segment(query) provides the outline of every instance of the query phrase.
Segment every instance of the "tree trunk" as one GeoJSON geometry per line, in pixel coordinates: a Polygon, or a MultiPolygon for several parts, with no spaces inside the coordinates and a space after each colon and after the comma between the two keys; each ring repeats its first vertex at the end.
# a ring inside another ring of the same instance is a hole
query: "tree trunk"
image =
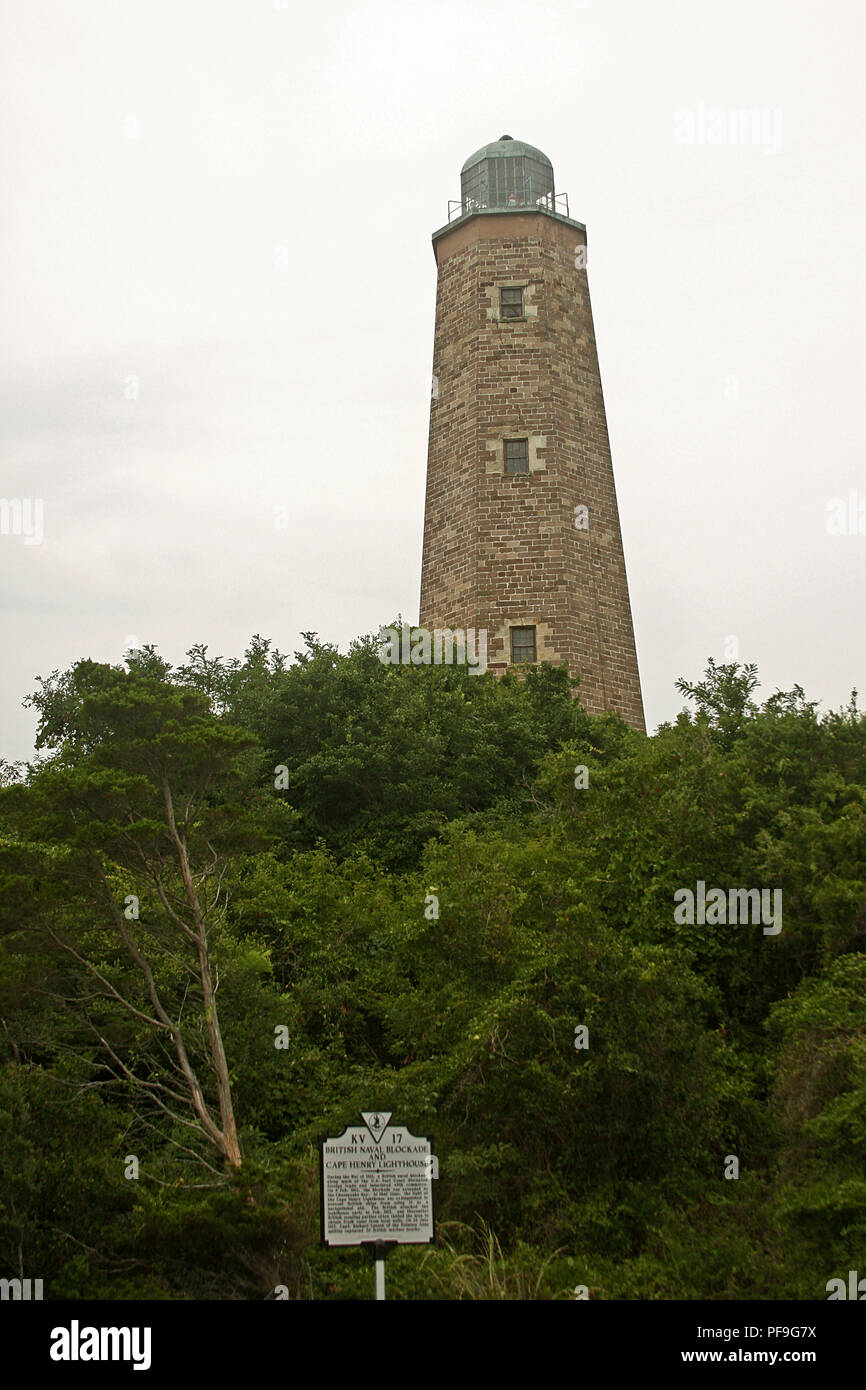
{"type": "Polygon", "coordinates": [[[240,1168],[242,1161],[234,1114],[229,1073],[219,1022],[207,943],[206,927],[200,901],[191,874],[185,839],[178,831],[167,776],[163,773],[163,787],[169,830],[177,850],[185,890],[193,920],[200,978],[207,1025],[210,1057],[214,1069],[220,1112],[223,1155],[233,1168],[240,1168]]]}

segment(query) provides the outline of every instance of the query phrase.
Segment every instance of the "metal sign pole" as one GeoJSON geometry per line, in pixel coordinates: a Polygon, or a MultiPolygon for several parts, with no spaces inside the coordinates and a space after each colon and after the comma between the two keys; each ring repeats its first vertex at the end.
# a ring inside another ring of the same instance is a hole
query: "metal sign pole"
{"type": "Polygon", "coordinates": [[[385,1256],[387,1252],[385,1241],[375,1241],[375,1301],[385,1300],[385,1256]]]}

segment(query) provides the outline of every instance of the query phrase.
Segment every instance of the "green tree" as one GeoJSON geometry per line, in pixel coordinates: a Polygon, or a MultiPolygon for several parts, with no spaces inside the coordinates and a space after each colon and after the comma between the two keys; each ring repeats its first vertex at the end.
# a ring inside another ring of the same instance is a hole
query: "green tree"
{"type": "Polygon", "coordinates": [[[161,664],[149,653],[128,671],[86,661],[43,684],[36,701],[41,715],[38,746],[55,748],[57,755],[33,769],[26,783],[5,788],[0,804],[17,839],[19,897],[33,871],[34,854],[54,896],[35,917],[37,927],[90,983],[87,993],[80,978],[82,1016],[99,1044],[91,1065],[106,1069],[168,1122],[172,1142],[203,1159],[203,1152],[180,1144],[178,1130],[212,1148],[231,1167],[242,1163],[230,1078],[217,1004],[218,975],[215,956],[226,911],[225,882],[229,859],[254,838],[241,795],[246,785],[239,764],[253,737],[216,719],[202,694],[170,685],[161,664]]]}

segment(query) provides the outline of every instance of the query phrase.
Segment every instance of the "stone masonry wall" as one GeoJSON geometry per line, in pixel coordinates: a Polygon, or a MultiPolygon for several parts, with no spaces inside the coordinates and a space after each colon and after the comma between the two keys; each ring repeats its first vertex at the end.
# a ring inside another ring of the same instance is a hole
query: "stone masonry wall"
{"type": "Polygon", "coordinates": [[[586,271],[575,264],[575,249],[586,241],[578,225],[541,212],[505,212],[468,218],[436,237],[438,277],[433,370],[439,389],[431,402],[420,626],[487,629],[489,667],[503,671],[509,663],[511,626],[536,626],[538,660],[565,663],[580,680],[580,700],[590,712],[612,709],[640,730],[645,727],[626,574],[586,271]],[[509,476],[504,473],[504,440],[529,439],[529,474],[509,476]],[[517,321],[499,319],[499,287],[523,286],[525,316],[517,321]],[[574,525],[578,507],[587,507],[586,529],[574,525]]]}

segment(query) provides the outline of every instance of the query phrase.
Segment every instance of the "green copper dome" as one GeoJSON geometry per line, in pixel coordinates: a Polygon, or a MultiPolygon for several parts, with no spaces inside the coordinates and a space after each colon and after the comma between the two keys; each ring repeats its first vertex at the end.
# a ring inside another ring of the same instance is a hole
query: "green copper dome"
{"type": "Polygon", "coordinates": [[[554,197],[554,180],[552,162],[537,148],[504,134],[499,140],[476,151],[464,164],[461,171],[461,198],[464,211],[486,208],[513,208],[543,204],[552,208],[554,197]]]}
{"type": "Polygon", "coordinates": [[[540,164],[548,167],[552,171],[551,161],[539,149],[521,141],[515,141],[510,135],[503,135],[499,140],[484,146],[467,159],[462,167],[461,174],[465,174],[470,168],[483,160],[491,158],[520,157],[528,156],[540,164]]]}

